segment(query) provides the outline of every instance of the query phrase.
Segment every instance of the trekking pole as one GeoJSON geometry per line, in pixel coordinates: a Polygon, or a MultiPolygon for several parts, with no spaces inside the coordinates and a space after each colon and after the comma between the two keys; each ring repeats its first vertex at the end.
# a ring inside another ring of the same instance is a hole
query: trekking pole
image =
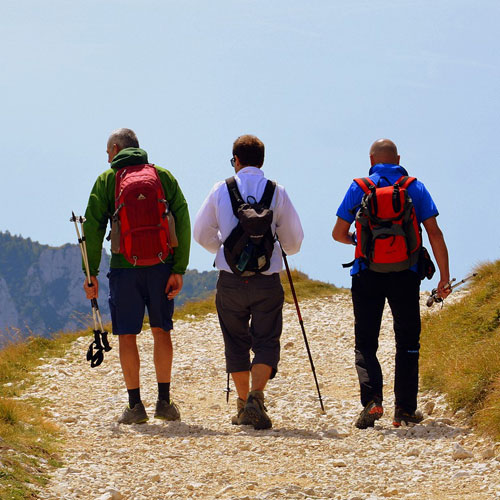
{"type": "Polygon", "coordinates": [[[286,254],[278,238],[276,237],[281,249],[283,258],[285,265],[287,275],[290,286],[296,309],[303,336],[312,371],[314,377],[315,383],[319,398],[322,413],[325,413],[325,411],[321,394],[312,357],[307,338],[298,302],[289,267],[286,254]]]}
{"type": "MultiPolygon", "coordinates": [[[[103,352],[107,352],[111,350],[107,337],[109,333],[104,330],[97,300],[97,298],[90,299],[92,310],[94,340],[89,346],[86,357],[87,361],[91,361],[91,367],[99,366],[102,362],[104,357],[103,352]]],[[[93,287],[91,279],[83,225],[85,221],[85,217],[81,216],[77,216],[72,212],[71,222],[74,222],[86,275],[88,286],[93,287]],[[80,224],[80,229],[77,225],[80,224]]]]}
{"type": "MultiPolygon", "coordinates": [[[[477,273],[473,273],[460,281],[452,285],[456,280],[454,277],[444,288],[450,290],[450,293],[455,288],[463,284],[471,279],[477,275],[477,273]]],[[[445,299],[437,295],[437,288],[434,288],[431,293],[431,294],[427,300],[426,304],[428,307],[432,307],[434,303],[443,303],[445,299]]]]}
{"type": "Polygon", "coordinates": [[[226,403],[229,403],[229,395],[232,390],[230,387],[230,375],[231,374],[227,373],[227,386],[225,390],[224,388],[224,392],[226,392],[226,403]]]}

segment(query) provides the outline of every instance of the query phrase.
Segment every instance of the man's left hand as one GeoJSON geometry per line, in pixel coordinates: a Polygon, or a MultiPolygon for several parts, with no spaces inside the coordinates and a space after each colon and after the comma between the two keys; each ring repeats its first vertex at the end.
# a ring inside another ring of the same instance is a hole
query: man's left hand
{"type": "Polygon", "coordinates": [[[438,284],[437,291],[438,296],[444,299],[448,297],[452,290],[450,289],[449,276],[448,279],[441,279],[438,284]]]}
{"type": "Polygon", "coordinates": [[[180,292],[182,288],[183,284],[183,275],[179,274],[172,273],[169,278],[166,285],[165,292],[167,294],[167,298],[170,300],[174,299],[180,292]]]}

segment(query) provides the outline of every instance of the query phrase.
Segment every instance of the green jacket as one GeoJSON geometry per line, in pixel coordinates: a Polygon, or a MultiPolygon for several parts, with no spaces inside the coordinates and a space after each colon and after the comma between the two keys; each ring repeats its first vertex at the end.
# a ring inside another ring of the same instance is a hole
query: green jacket
{"type": "MultiPolygon", "coordinates": [[[[86,220],[84,226],[90,272],[92,276],[97,276],[101,258],[103,240],[106,232],[107,224],[115,210],[115,178],[117,170],[123,167],[148,163],[147,152],[139,148],[127,148],[122,150],[116,155],[111,164],[111,168],[107,170],[98,177],[91,192],[85,215],[86,220]]],[[[184,274],[188,265],[191,234],[188,205],[176,180],[169,171],[155,165],[159,175],[170,208],[175,219],[178,242],[178,247],[174,248],[174,253],[167,258],[166,262],[173,262],[172,273],[184,274]]],[[[135,267],[128,262],[122,254],[112,254],[110,268],[130,268],[135,267]]]]}

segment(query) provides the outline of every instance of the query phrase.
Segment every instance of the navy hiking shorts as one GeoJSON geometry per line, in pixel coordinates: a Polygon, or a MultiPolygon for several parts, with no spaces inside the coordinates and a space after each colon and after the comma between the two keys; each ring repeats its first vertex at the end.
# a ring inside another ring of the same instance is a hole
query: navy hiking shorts
{"type": "Polygon", "coordinates": [[[108,274],[109,282],[109,305],[111,314],[113,334],[117,335],[130,334],[137,334],[141,332],[146,307],[148,311],[150,327],[160,327],[167,332],[173,328],[172,317],[174,310],[174,300],[168,300],[164,290],[171,272],[171,264],[159,264],[154,266],[141,268],[111,268],[108,274]]]}

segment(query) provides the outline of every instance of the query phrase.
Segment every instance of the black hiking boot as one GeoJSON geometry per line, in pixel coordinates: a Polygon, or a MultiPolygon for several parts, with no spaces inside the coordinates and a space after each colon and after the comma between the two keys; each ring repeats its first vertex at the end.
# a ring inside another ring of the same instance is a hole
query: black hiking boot
{"type": "Polygon", "coordinates": [[[424,418],[422,412],[418,410],[412,413],[410,413],[400,408],[396,408],[394,413],[393,426],[400,427],[403,421],[407,426],[409,423],[417,424],[421,422],[424,418]]]}
{"type": "Polygon", "coordinates": [[[381,418],[383,414],[383,408],[381,403],[373,401],[370,401],[363,409],[355,423],[355,426],[360,429],[365,429],[369,427],[374,427],[375,421],[381,418]]]}
{"type": "Polygon", "coordinates": [[[263,391],[252,391],[248,393],[248,398],[243,411],[241,418],[247,420],[257,430],[268,429],[272,427],[272,422],[266,412],[266,408],[264,405],[264,395],[263,391]]]}
{"type": "Polygon", "coordinates": [[[240,398],[238,398],[236,402],[237,406],[237,413],[236,415],[232,417],[231,422],[233,425],[252,425],[252,423],[249,419],[247,415],[244,411],[246,403],[247,402],[240,398]]]}
{"type": "Polygon", "coordinates": [[[131,424],[139,424],[144,423],[149,420],[143,403],[137,403],[132,409],[128,404],[122,415],[118,420],[118,423],[130,425],[131,424]]]}

